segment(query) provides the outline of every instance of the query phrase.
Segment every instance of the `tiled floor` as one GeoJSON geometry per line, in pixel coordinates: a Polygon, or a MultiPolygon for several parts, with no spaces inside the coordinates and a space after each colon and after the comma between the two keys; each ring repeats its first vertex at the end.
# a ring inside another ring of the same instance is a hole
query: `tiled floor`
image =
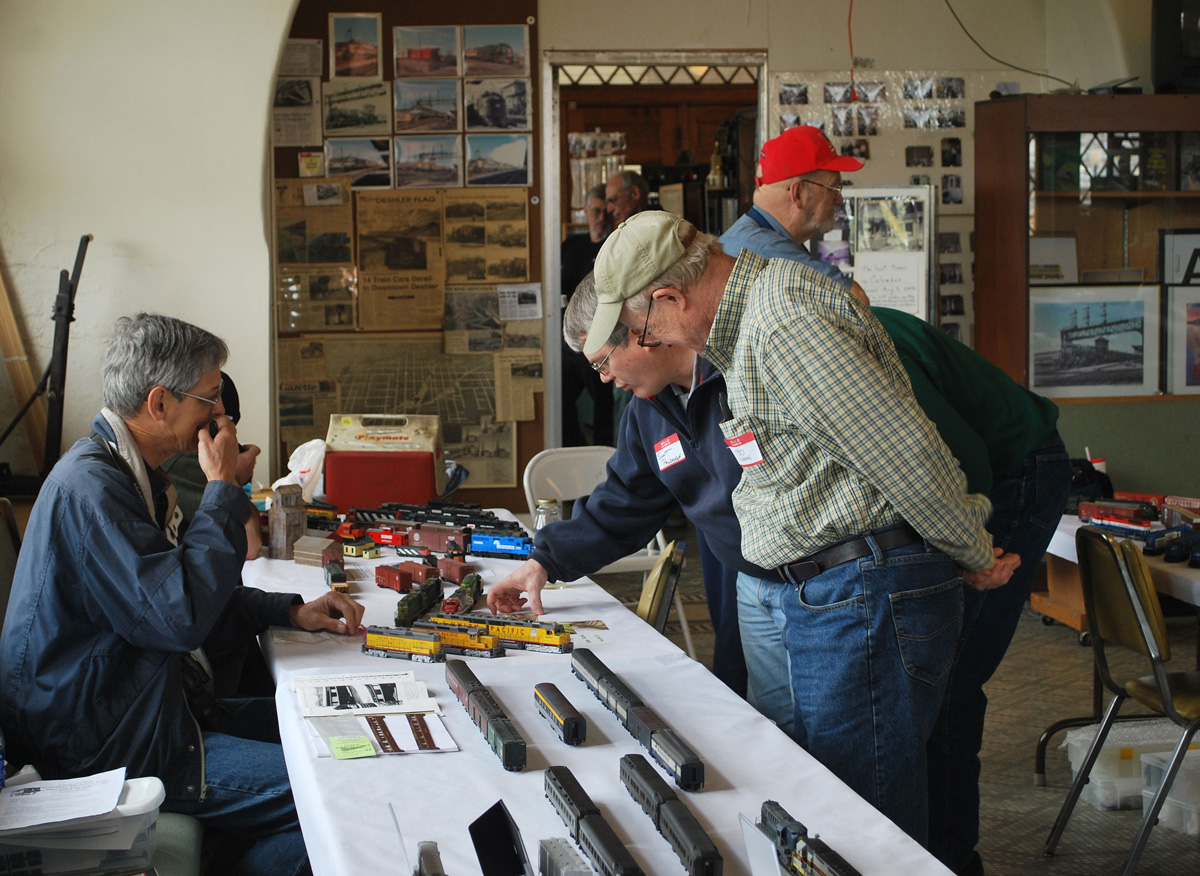
{"type": "MultiPolygon", "coordinates": [[[[1047,757],[1046,787],[1034,786],[1034,758],[1037,739],[1047,725],[1062,718],[1088,714],[1091,707],[1092,649],[1080,646],[1076,632],[1060,625],[1044,626],[1039,615],[1027,608],[1004,663],[986,689],[990,702],[982,761],[980,850],[988,876],[1026,876],[1030,874],[1073,876],[1119,873],[1141,820],[1141,810],[1099,811],[1080,801],[1054,858],[1044,858],[1041,850],[1070,784],[1071,774],[1062,732],[1053,738],[1047,757]]],[[[1150,876],[1195,876],[1200,870],[1200,839],[1159,827],[1153,832],[1136,872],[1150,876]]],[[[699,564],[694,557],[684,567],[680,585],[693,639],[702,662],[711,661],[712,633],[705,606],[699,564]]],[[[1170,622],[1175,669],[1193,669],[1196,650],[1196,620],[1190,616],[1170,622]]],[[[624,599],[637,599],[642,576],[598,576],[597,581],[624,599]]],[[[682,647],[681,631],[673,613],[665,632],[682,647]]],[[[688,527],[666,532],[671,537],[695,540],[688,527]]],[[[1117,666],[1134,666],[1128,660],[1117,658],[1117,666]]],[[[1129,714],[1142,710],[1126,705],[1129,714]]]]}

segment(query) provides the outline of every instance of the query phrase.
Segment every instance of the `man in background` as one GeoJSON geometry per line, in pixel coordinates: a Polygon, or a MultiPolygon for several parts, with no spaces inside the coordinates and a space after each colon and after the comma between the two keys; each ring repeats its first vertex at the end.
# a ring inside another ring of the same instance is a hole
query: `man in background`
{"type": "MultiPolygon", "coordinates": [[[[592,401],[593,445],[610,445],[614,443],[612,386],[602,380],[582,355],[564,342],[561,347],[562,369],[562,428],[563,446],[583,446],[588,444],[578,415],[577,400],[585,391],[592,401]]],[[[612,228],[611,219],[606,209],[604,186],[596,186],[587,193],[585,208],[588,233],[569,235],[561,245],[561,301],[564,309],[579,283],[592,271],[596,255],[612,228]]]]}
{"type": "Polygon", "coordinates": [[[766,258],[787,258],[818,270],[845,286],[857,298],[867,304],[867,298],[860,285],[843,275],[836,265],[823,262],[805,246],[805,242],[824,235],[835,227],[835,208],[842,200],[841,172],[852,172],[863,168],[863,163],[856,158],[837,155],[825,135],[816,127],[803,125],[791,128],[764,144],[759,160],[753,206],[719,238],[725,253],[736,257],[740,250],[747,249],[766,258]]]}
{"type": "Polygon", "coordinates": [[[649,187],[645,179],[639,174],[632,171],[624,170],[613,175],[607,182],[605,189],[606,208],[612,219],[612,226],[616,227],[633,215],[649,209],[649,187]]]}

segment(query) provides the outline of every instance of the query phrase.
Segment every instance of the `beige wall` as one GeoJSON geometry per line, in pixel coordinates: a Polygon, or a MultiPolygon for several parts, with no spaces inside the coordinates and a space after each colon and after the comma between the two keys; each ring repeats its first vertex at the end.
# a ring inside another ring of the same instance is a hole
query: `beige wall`
{"type": "MultiPolygon", "coordinates": [[[[201,324],[227,338],[235,354],[229,365],[242,390],[243,439],[268,444],[270,311],[265,177],[272,74],[295,0],[0,0],[0,266],[38,376],[46,363],[54,330],[49,318],[59,270],[71,265],[80,234],[95,234],[81,283],[69,365],[65,443],[86,434],[100,402],[99,365],[114,318],[141,309],[161,310],[201,324]]],[[[773,69],[831,69],[848,64],[845,4],[768,0],[724,2],[542,0],[538,24],[543,49],[767,48],[773,69]]],[[[1089,84],[1148,66],[1148,0],[955,0],[954,6],[974,35],[997,57],[1089,84]]],[[[942,0],[858,0],[854,7],[854,54],[874,59],[877,69],[988,69],[996,67],[961,33],[942,0]]],[[[0,450],[0,458],[22,473],[34,470],[20,430],[0,450]]],[[[0,376],[0,421],[6,422],[15,408],[8,380],[0,376]]]]}

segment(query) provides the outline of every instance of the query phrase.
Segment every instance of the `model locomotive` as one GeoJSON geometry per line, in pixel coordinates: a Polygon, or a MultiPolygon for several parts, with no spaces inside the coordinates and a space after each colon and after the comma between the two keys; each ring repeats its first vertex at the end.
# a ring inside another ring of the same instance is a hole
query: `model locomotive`
{"type": "Polygon", "coordinates": [[[788,872],[802,876],[861,876],[860,872],[818,837],[810,837],[804,825],[793,818],[776,801],[765,801],[762,805],[758,828],[774,842],[780,862],[788,872]]]}
{"type": "Polygon", "coordinates": [[[578,842],[585,855],[602,876],[644,876],[642,870],[570,770],[563,766],[550,766],[545,771],[545,794],[566,825],[572,838],[578,842]]]}
{"type": "Polygon", "coordinates": [[[519,649],[557,653],[565,653],[572,650],[571,638],[562,625],[549,622],[509,618],[478,612],[451,614],[442,612],[429,615],[426,620],[435,623],[454,626],[472,626],[484,629],[499,640],[504,646],[519,649]]]}
{"type": "Polygon", "coordinates": [[[445,614],[457,614],[471,611],[482,592],[482,578],[477,573],[470,573],[462,581],[459,587],[454,590],[450,595],[442,601],[441,612],[445,614]]]}
{"type": "Polygon", "coordinates": [[[659,763],[670,773],[679,787],[689,791],[699,790],[704,785],[704,765],[668,724],[642,701],[631,689],[588,649],[576,649],[572,655],[572,672],[583,681],[651,755],[659,763]]]}
{"type": "Polygon", "coordinates": [[[441,637],[434,633],[422,630],[375,626],[367,626],[365,640],[361,651],[372,656],[408,659],[418,662],[440,662],[445,660],[441,637]]]}
{"type": "Polygon", "coordinates": [[[441,639],[442,649],[445,653],[488,658],[505,656],[505,650],[495,637],[487,634],[486,630],[474,627],[455,627],[431,623],[426,620],[418,620],[413,623],[412,628],[435,634],[441,639]]]}
{"type": "Polygon", "coordinates": [[[715,845],[693,814],[644,757],[634,754],[623,756],[620,761],[620,777],[627,790],[651,819],[659,833],[666,839],[682,862],[689,876],[722,876],[723,860],[715,845]]]}
{"type": "Polygon", "coordinates": [[[436,577],[431,577],[420,585],[404,595],[398,602],[395,617],[396,626],[408,626],[439,602],[443,594],[443,585],[441,579],[436,577]]]}
{"type": "Polygon", "coordinates": [[[540,683],[534,686],[535,702],[539,712],[556,730],[561,740],[570,745],[578,745],[585,741],[587,727],[585,718],[579,713],[553,683],[540,683]]]}
{"type": "Polygon", "coordinates": [[[452,659],[446,661],[446,680],[451,690],[463,705],[507,771],[522,771],[526,764],[526,742],[486,688],[462,660],[452,659]]]}

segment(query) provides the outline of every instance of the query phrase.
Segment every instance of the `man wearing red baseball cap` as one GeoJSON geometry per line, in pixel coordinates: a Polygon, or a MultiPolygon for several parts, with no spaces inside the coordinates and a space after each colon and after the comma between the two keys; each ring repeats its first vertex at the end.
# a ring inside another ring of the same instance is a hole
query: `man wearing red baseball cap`
{"type": "Polygon", "coordinates": [[[864,164],[856,158],[838,155],[822,131],[816,127],[803,125],[791,128],[765,143],[759,157],[754,206],[731,226],[720,239],[726,253],[736,256],[741,249],[748,249],[767,258],[786,258],[809,265],[842,284],[866,304],[867,298],[861,287],[832,264],[822,262],[802,244],[834,228],[834,208],[841,200],[841,173],[858,171],[864,164]]]}

